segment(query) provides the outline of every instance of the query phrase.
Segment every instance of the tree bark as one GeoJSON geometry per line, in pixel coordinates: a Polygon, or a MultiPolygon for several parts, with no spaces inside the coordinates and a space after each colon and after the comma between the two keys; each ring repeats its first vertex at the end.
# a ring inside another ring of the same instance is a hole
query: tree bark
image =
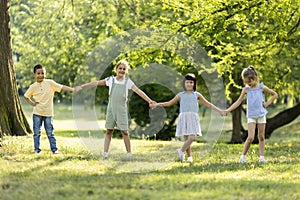
{"type": "MultiPolygon", "coordinates": [[[[13,135],[18,136],[25,135],[31,132],[30,127],[25,116],[23,111],[21,107],[20,101],[17,90],[16,82],[15,73],[13,65],[12,53],[10,25],[10,0],[1,0],[0,3],[0,67],[0,114],[0,136],[3,138],[4,135],[13,135]]],[[[0,140],[0,146],[1,144],[2,139],[0,140]]]]}
{"type": "Polygon", "coordinates": [[[232,144],[241,143],[243,142],[242,137],[242,133],[241,135],[242,129],[241,117],[242,115],[242,107],[240,104],[240,106],[236,108],[236,109],[232,111],[232,123],[233,127],[231,140],[230,143],[232,144]]]}
{"type": "Polygon", "coordinates": [[[274,130],[287,124],[291,122],[295,119],[300,115],[300,103],[298,103],[298,104],[291,108],[285,110],[281,112],[275,116],[271,118],[267,119],[267,121],[265,135],[266,138],[270,138],[270,137],[274,130]]]}

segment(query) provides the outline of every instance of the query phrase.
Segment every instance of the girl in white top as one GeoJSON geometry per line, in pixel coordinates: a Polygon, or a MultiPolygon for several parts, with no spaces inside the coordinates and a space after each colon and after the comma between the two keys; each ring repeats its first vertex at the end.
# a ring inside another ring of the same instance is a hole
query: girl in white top
{"type": "Polygon", "coordinates": [[[198,110],[199,110],[198,99],[202,103],[207,107],[217,111],[222,115],[222,110],[206,100],[199,92],[196,92],[196,78],[194,74],[190,73],[184,77],[183,84],[184,91],[179,93],[170,101],[153,104],[153,106],[170,106],[180,101],[180,111],[177,124],[176,131],[176,136],[183,136],[185,141],[182,147],[176,150],[180,161],[184,161],[185,160],[184,156],[184,152],[186,152],[188,157],[187,162],[193,162],[191,151],[191,145],[194,140],[196,135],[201,136],[200,119],[199,121],[198,110]]]}
{"type": "Polygon", "coordinates": [[[250,147],[250,146],[254,139],[256,124],[258,128],[258,135],[260,156],[259,161],[261,163],[265,163],[264,155],[265,147],[265,131],[266,117],[267,111],[266,109],[278,96],[276,92],[259,82],[258,76],[256,71],[253,66],[249,66],[242,71],[242,77],[243,81],[247,86],[243,88],[239,97],[236,102],[231,105],[227,110],[225,110],[226,113],[230,112],[238,107],[242,102],[246,94],[247,96],[247,107],[248,129],[248,136],[245,142],[244,146],[240,160],[240,163],[244,163],[246,160],[246,154],[250,147]],[[264,93],[272,94],[272,96],[269,100],[265,102],[264,93]]]}
{"type": "Polygon", "coordinates": [[[110,143],[115,126],[119,128],[123,137],[128,158],[131,157],[131,148],[130,139],[128,131],[128,111],[127,104],[128,90],[131,89],[142,98],[150,104],[153,102],[147,95],[134,84],[132,80],[126,77],[127,72],[128,74],[129,65],[127,61],[122,60],[117,63],[115,68],[116,76],[109,77],[101,80],[88,83],[84,84],[80,86],[82,88],[95,86],[103,86],[105,85],[109,87],[109,101],[106,116],[106,122],[105,126],[107,130],[105,138],[104,147],[103,157],[106,158],[108,157],[108,152],[110,143]]]}

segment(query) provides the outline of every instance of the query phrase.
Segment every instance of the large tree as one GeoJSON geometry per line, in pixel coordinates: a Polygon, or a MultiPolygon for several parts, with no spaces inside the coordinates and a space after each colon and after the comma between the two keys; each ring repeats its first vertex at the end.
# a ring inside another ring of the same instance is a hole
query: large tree
{"type": "Polygon", "coordinates": [[[17,90],[15,73],[13,65],[12,50],[11,43],[10,20],[10,0],[1,0],[0,3],[0,47],[1,45],[0,52],[0,102],[0,134],[2,139],[4,135],[16,135],[18,136],[25,135],[30,132],[30,128],[21,107],[19,98],[17,90]]]}

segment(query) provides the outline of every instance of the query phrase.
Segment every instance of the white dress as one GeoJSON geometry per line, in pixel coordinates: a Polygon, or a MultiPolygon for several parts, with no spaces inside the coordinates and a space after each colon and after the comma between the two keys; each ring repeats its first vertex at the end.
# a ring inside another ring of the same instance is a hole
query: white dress
{"type": "Polygon", "coordinates": [[[194,92],[193,92],[189,94],[185,91],[184,91],[180,93],[180,111],[178,119],[178,121],[176,129],[176,136],[193,135],[195,135],[202,136],[200,124],[200,121],[198,113],[199,108],[198,101],[198,94],[200,93],[194,92]]]}

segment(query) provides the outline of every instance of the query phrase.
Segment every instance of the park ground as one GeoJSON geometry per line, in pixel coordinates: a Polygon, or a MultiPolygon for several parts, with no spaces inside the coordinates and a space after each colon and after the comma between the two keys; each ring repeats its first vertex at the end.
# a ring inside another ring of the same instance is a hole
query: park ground
{"type": "MultiPolygon", "coordinates": [[[[293,199],[300,199],[299,187],[300,183],[300,132],[299,128],[300,122],[299,118],[290,124],[277,130],[266,142],[266,164],[258,164],[258,145],[253,144],[247,156],[247,162],[243,164],[238,163],[239,156],[244,144],[226,144],[230,137],[230,121],[225,121],[224,130],[218,142],[213,146],[200,139],[193,144],[194,160],[192,164],[178,161],[174,150],[181,145],[181,141],[152,141],[145,139],[132,139],[132,148],[134,153],[132,159],[126,159],[124,145],[121,139],[113,138],[110,158],[104,160],[101,156],[104,130],[95,130],[84,136],[79,135],[74,120],[66,114],[70,107],[64,106],[56,106],[59,114],[55,120],[56,134],[60,154],[54,156],[49,149],[48,141],[44,132],[41,140],[42,154],[34,155],[32,148],[32,135],[19,137],[5,137],[3,145],[0,149],[0,199],[6,200],[15,199],[146,199],[293,199]]],[[[28,121],[32,120],[28,114],[28,121]]],[[[99,120],[100,127],[103,120],[99,120]]],[[[92,126],[86,122],[88,127],[92,126]]]]}

